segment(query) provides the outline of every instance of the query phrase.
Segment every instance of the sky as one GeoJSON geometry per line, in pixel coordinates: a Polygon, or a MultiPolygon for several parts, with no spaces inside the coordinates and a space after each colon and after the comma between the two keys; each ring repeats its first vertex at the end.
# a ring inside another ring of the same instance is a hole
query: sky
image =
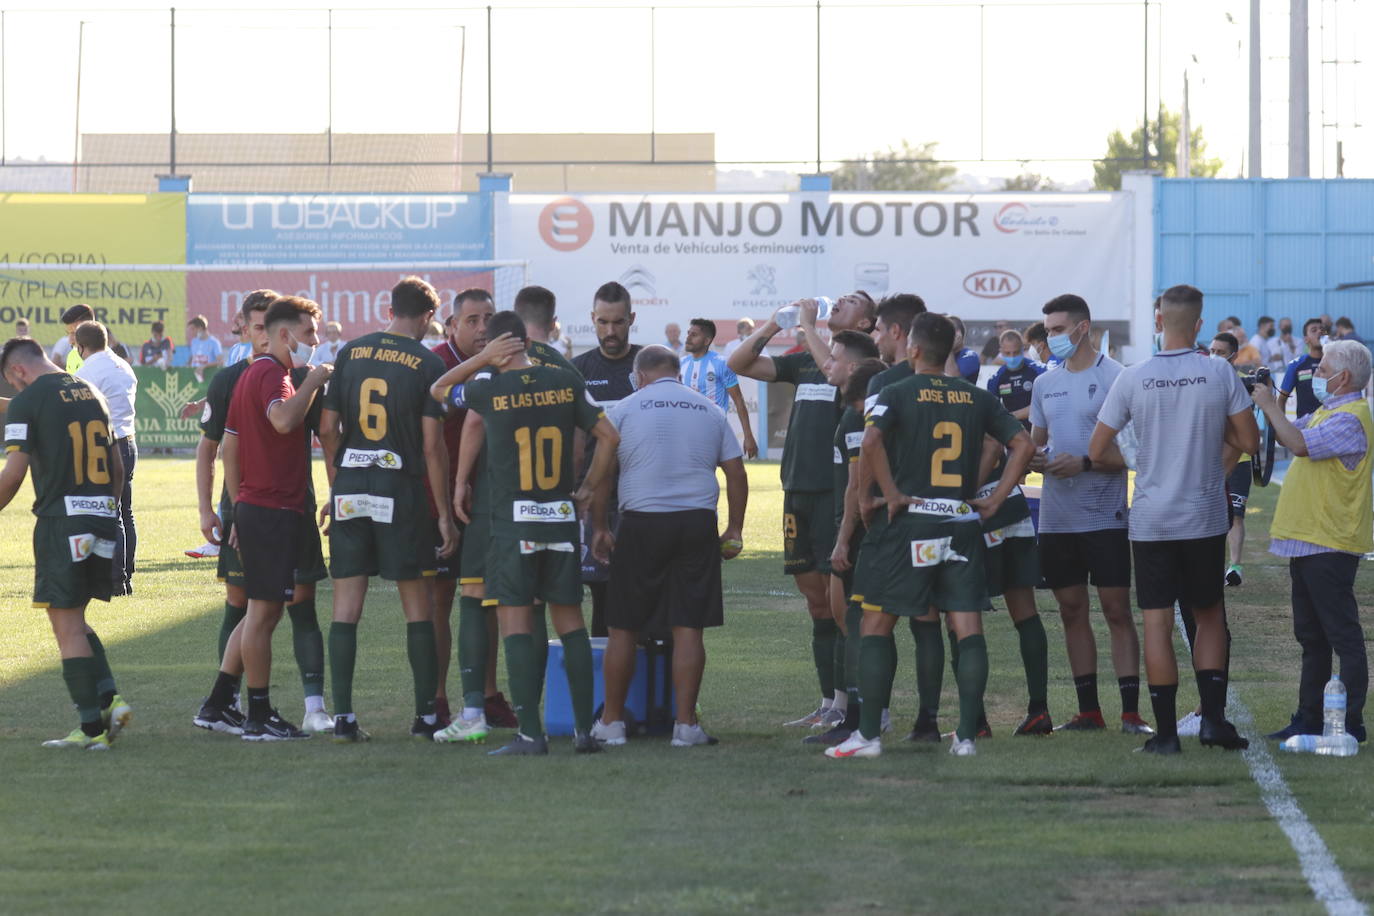
{"type": "MultiPolygon", "coordinates": [[[[1180,108],[1184,70],[1189,72],[1191,116],[1229,176],[1240,174],[1247,157],[1249,0],[883,3],[825,0],[820,13],[820,155],[823,160],[850,158],[900,143],[938,141],[939,156],[961,160],[959,171],[975,175],[1011,175],[1026,169],[1069,183],[1092,177],[1085,161],[1103,154],[1110,129],[1130,130],[1160,103],[1180,108]]],[[[650,11],[645,4],[598,0],[595,7],[492,1],[491,124],[496,132],[714,132],[718,160],[811,172],[817,155],[817,9],[801,3],[677,3],[650,11]],[[784,160],[812,160],[812,165],[769,165],[784,160]]],[[[233,133],[324,132],[437,132],[486,130],[488,115],[487,10],[402,0],[411,9],[379,11],[366,2],[294,3],[295,10],[232,8],[223,0],[177,0],[177,130],[233,133]]],[[[78,0],[81,11],[54,11],[55,3],[0,2],[4,9],[4,156],[71,161],[78,122],[82,133],[166,131],[171,107],[167,9],[130,11],[124,3],[78,0]],[[79,57],[82,95],[76,105],[79,57]]],[[[1311,0],[1312,175],[1335,177],[1335,137],[1345,140],[1345,175],[1374,178],[1374,84],[1367,65],[1322,65],[1322,59],[1367,56],[1374,31],[1374,2],[1311,0]]],[[[1288,0],[1262,0],[1264,175],[1287,175],[1288,0]]]]}

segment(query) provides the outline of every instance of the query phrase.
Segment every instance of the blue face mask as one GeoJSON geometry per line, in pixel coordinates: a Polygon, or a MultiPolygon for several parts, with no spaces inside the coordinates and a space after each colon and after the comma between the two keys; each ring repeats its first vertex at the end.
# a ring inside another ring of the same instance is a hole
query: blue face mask
{"type": "Polygon", "coordinates": [[[1066,361],[1074,355],[1079,343],[1072,342],[1071,332],[1067,334],[1054,335],[1048,337],[1047,343],[1053,355],[1061,361],[1066,361]]]}
{"type": "Polygon", "coordinates": [[[1023,364],[1024,360],[1024,355],[1016,355],[1018,356],[1004,357],[1004,363],[1007,368],[1012,371],[1019,370],[1023,364]]]}
{"type": "Polygon", "coordinates": [[[1328,379],[1314,374],[1311,379],[1311,386],[1313,394],[1320,403],[1324,403],[1330,396],[1328,388],[1328,379]]]}

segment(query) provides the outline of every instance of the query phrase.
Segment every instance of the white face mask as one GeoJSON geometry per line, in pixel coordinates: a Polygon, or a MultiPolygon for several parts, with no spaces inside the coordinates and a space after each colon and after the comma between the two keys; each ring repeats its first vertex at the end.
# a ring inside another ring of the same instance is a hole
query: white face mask
{"type": "Polygon", "coordinates": [[[292,349],[291,353],[292,359],[293,368],[303,368],[307,367],[314,352],[314,348],[298,340],[292,334],[292,349]]]}

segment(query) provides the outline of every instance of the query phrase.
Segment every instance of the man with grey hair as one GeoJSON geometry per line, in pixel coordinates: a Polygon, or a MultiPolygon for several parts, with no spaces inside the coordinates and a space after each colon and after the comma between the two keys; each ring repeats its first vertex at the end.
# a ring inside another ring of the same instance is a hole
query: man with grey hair
{"type": "Polygon", "coordinates": [[[1267,736],[1280,741],[1295,735],[1323,733],[1323,690],[1332,673],[1332,652],[1340,658],[1340,676],[1347,689],[1346,731],[1362,743],[1367,736],[1362,716],[1368,685],[1368,664],[1354,584],[1360,557],[1374,549],[1374,488],[1370,445],[1374,435],[1369,403],[1361,395],[1371,375],[1371,354],[1364,344],[1353,340],[1340,340],[1327,344],[1312,377],[1312,390],[1320,406],[1294,423],[1289,421],[1268,385],[1256,385],[1251,396],[1263,411],[1280,442],[1295,455],[1286,475],[1272,524],[1270,553],[1289,560],[1294,635],[1302,650],[1298,706],[1288,726],[1267,736]]]}
{"type": "Polygon", "coordinates": [[[607,616],[609,638],[604,657],[605,706],[590,734],[605,744],[615,746],[626,743],[624,708],[634,667],[636,636],[658,620],[672,627],[672,672],[676,711],[672,747],[716,744],[696,720],[696,704],[705,663],[703,629],[724,624],[720,561],[740,554],[748,485],[741,448],[724,415],[709,398],[681,383],[679,357],[664,346],[647,346],[635,356],[632,375],[637,389],[610,409],[608,416],[621,435],[618,447],[620,524],[613,539],[605,523],[606,486],[601,488],[594,507],[594,554],[610,565],[607,616]],[[729,517],[724,532],[717,535],[718,467],[725,472],[729,517]]]}

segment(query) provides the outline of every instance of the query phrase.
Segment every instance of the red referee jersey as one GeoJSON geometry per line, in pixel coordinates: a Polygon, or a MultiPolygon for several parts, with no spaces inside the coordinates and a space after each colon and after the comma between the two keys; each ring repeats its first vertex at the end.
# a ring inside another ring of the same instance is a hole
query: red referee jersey
{"type": "Polygon", "coordinates": [[[261,355],[254,360],[235,385],[225,424],[225,432],[238,436],[238,452],[241,478],[237,501],[266,508],[304,512],[309,476],[309,454],[301,445],[302,432],[298,429],[282,435],[274,428],[267,414],[272,404],[289,399],[296,393],[288,368],[269,355],[261,355]]]}

